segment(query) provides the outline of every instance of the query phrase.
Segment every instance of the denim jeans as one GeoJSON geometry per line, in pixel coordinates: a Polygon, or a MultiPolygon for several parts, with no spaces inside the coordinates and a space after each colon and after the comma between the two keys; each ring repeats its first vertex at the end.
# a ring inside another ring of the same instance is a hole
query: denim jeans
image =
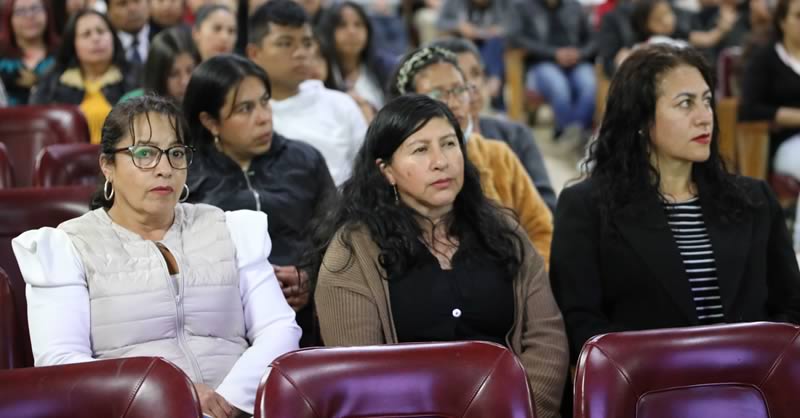
{"type": "Polygon", "coordinates": [[[557,132],[570,125],[578,124],[585,129],[590,129],[592,125],[595,103],[596,82],[593,67],[590,63],[582,62],[571,68],[565,69],[552,62],[540,62],[532,66],[528,71],[526,78],[526,85],[528,89],[539,92],[551,106],[555,115],[557,132]]]}

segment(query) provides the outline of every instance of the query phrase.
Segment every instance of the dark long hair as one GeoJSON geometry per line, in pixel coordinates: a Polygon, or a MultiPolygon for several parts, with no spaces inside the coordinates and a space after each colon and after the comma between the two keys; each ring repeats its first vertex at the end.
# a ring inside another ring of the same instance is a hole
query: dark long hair
{"type": "MultiPolygon", "coordinates": [[[[376,53],[374,49],[374,32],[371,21],[362,6],[352,1],[345,1],[336,4],[324,11],[321,17],[316,29],[319,34],[320,43],[320,47],[324,51],[323,55],[328,54],[333,60],[333,66],[328,70],[332,75],[340,71],[341,67],[335,43],[335,33],[337,28],[342,22],[342,13],[345,8],[353,10],[359,17],[365,26],[367,33],[365,46],[360,55],[360,61],[366,66],[369,77],[373,78],[377,85],[382,88],[386,85],[387,79],[387,75],[380,68],[377,62],[376,53]]],[[[344,81],[336,79],[337,89],[344,90],[344,81]]]]}
{"type": "MultiPolygon", "coordinates": [[[[0,13],[0,55],[9,58],[18,58],[22,57],[22,52],[18,46],[11,22],[13,15],[13,9],[16,0],[6,0],[2,6],[2,10],[0,13]]],[[[46,18],[46,25],[42,37],[48,54],[52,54],[59,45],[59,39],[56,30],[55,23],[55,18],[49,0],[41,0],[42,6],[45,10],[46,18]]]]}
{"type": "Polygon", "coordinates": [[[144,70],[144,79],[143,88],[162,96],[167,96],[167,82],[176,58],[180,55],[185,53],[191,55],[197,65],[201,61],[188,28],[183,25],[179,25],[162,31],[152,39],[144,70]]]}
{"type": "Polygon", "coordinates": [[[221,110],[224,105],[226,96],[231,89],[235,89],[234,98],[238,95],[238,88],[243,79],[248,76],[256,77],[263,82],[268,93],[271,97],[271,84],[266,72],[260,67],[251,61],[240,56],[231,54],[224,54],[210,58],[199,65],[194,71],[187,87],[183,103],[184,113],[191,129],[191,143],[201,154],[207,154],[213,146],[214,139],[212,133],[201,124],[200,117],[201,112],[206,112],[217,120],[222,120],[221,110]]]}
{"type": "MultiPolygon", "coordinates": [[[[185,144],[187,139],[188,127],[181,111],[173,101],[167,98],[153,95],[146,95],[125,100],[114,106],[105,120],[102,129],[100,147],[101,145],[100,155],[108,161],[113,162],[116,155],[127,158],[125,154],[117,154],[113,151],[118,148],[121,141],[128,136],[132,137],[133,143],[137,143],[136,133],[134,128],[136,118],[141,115],[146,116],[149,125],[150,121],[149,114],[153,113],[167,116],[179,142],[185,144]]],[[[92,209],[102,208],[109,209],[114,204],[114,198],[104,199],[104,179],[101,175],[99,187],[94,193],[90,205],[92,209]]]]}
{"type": "Polygon", "coordinates": [[[311,263],[308,269],[313,278],[321,267],[333,271],[341,271],[349,265],[323,265],[322,259],[337,232],[341,230],[340,240],[353,258],[352,232],[365,226],[380,250],[379,263],[387,273],[387,279],[401,275],[414,265],[423,251],[429,251],[420,243],[423,234],[420,222],[430,221],[422,218],[414,209],[396,200],[393,189],[376,164],[377,158],[389,162],[395,152],[405,140],[435,118],[445,119],[455,130],[464,158],[464,181],[446,221],[440,227],[447,228],[449,236],[458,238],[460,242],[472,241],[480,244],[483,254],[503,267],[510,278],[515,277],[523,258],[521,241],[514,229],[519,227],[483,194],[477,170],[466,157],[463,134],[456,119],[445,104],[425,96],[412,94],[393,99],[378,113],[367,131],[366,138],[356,157],[351,178],[342,185],[342,196],[324,217],[315,223],[312,254],[307,258],[311,263]]]}
{"type": "MultiPolygon", "coordinates": [[[[651,144],[650,129],[655,120],[655,112],[661,78],[669,71],[683,65],[694,67],[699,71],[713,93],[714,86],[713,74],[701,53],[692,48],[683,48],[660,44],[647,46],[637,50],[623,62],[611,82],[604,116],[597,140],[590,147],[589,159],[583,164],[594,184],[594,196],[606,225],[610,224],[610,218],[619,210],[654,193],[659,195],[660,173],[651,163],[649,157],[651,144]]],[[[737,182],[737,177],[729,173],[719,153],[719,128],[716,118],[715,104],[711,102],[714,119],[709,158],[703,162],[693,164],[692,176],[695,181],[701,180],[708,185],[710,196],[703,196],[728,219],[738,219],[751,204],[737,182]]]]}
{"type": "Polygon", "coordinates": [[[783,42],[784,35],[784,31],[780,27],[782,21],[785,20],[788,15],[790,4],[795,0],[778,0],[773,13],[773,19],[772,23],[773,35],[775,42],[783,42]]]}
{"type": "Polygon", "coordinates": [[[100,17],[104,22],[112,36],[113,42],[113,47],[112,64],[118,67],[124,74],[127,67],[127,63],[125,56],[124,49],[110,21],[105,14],[92,9],[84,9],[77,12],[70,17],[67,23],[61,45],[56,56],[54,65],[52,71],[57,74],[63,72],[67,69],[80,66],[75,49],[76,29],[78,20],[87,15],[93,14],[100,17]]]}

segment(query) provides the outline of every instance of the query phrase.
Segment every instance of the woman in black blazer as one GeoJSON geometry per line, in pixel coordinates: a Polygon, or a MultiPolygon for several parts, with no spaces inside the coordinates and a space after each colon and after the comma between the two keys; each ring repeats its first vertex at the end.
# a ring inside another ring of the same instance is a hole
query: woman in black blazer
{"type": "Polygon", "coordinates": [[[764,182],[727,173],[719,156],[714,109],[712,76],[708,66],[698,51],[655,44],[636,51],[623,63],[612,81],[605,116],[587,162],[588,178],[562,192],[557,206],[551,260],[551,279],[554,292],[565,319],[573,361],[588,338],[606,332],[751,321],[773,321],[800,322],[800,273],[780,207],[764,182]]]}

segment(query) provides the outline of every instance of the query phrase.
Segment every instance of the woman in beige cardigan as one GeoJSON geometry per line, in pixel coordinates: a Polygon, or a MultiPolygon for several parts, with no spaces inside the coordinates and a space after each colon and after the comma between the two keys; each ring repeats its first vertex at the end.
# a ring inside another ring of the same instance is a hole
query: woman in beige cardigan
{"type": "Polygon", "coordinates": [[[445,104],[425,96],[411,95],[394,99],[379,112],[356,159],[352,178],[343,184],[342,198],[321,225],[315,262],[319,269],[315,299],[325,345],[369,345],[406,342],[480,340],[501,343],[518,355],[526,369],[538,418],[557,417],[568,366],[566,338],[562,318],[552,295],[543,259],[537,254],[515,217],[484,196],[476,168],[465,158],[465,143],[458,122],[445,104]]]}

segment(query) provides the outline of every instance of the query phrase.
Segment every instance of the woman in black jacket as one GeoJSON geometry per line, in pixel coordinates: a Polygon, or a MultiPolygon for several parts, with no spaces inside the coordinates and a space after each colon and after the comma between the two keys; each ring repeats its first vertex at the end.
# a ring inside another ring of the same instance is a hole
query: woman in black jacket
{"type": "Polygon", "coordinates": [[[232,55],[221,55],[209,59],[196,68],[188,85],[184,99],[184,112],[189,122],[193,144],[197,151],[187,182],[190,192],[189,201],[214,205],[226,210],[250,209],[265,212],[269,217],[268,228],[273,247],[269,257],[289,303],[298,313],[297,321],[304,331],[302,346],[314,343],[307,277],[295,267],[300,263],[310,220],[323,209],[327,200],[335,196],[335,188],[323,157],[315,148],[304,143],[283,138],[272,130],[272,114],[270,104],[271,86],[267,75],[259,66],[244,58],[232,55]]]}
{"type": "Polygon", "coordinates": [[[574,362],[585,340],[605,332],[752,321],[773,321],[800,322],[800,273],[780,207],[764,182],[729,174],[718,154],[718,129],[715,123],[712,76],[702,55],[694,49],[655,44],[637,50],[622,64],[611,84],[609,98],[597,142],[590,148],[587,179],[562,191],[557,207],[551,257],[551,282],[565,321],[574,362]]]}

